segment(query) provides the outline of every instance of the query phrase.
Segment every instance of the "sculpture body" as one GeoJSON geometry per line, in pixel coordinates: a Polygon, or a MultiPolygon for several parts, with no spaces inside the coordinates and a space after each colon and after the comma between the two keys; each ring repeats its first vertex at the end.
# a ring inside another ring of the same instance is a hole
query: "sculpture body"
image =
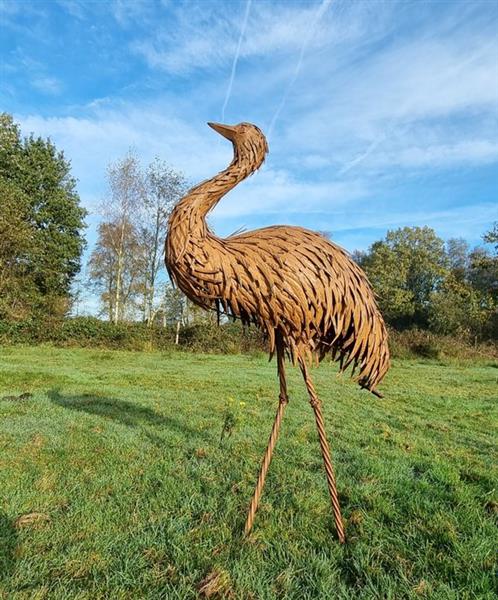
{"type": "Polygon", "coordinates": [[[268,149],[264,134],[254,125],[243,123],[236,126],[209,125],[233,142],[234,158],[228,167],[213,178],[194,187],[177,205],[170,216],[166,248],[166,264],[171,278],[192,301],[207,309],[214,309],[239,318],[246,324],[255,324],[268,335],[271,355],[276,352],[280,385],[280,403],[246,526],[246,533],[250,530],[288,397],[285,383],[284,360],[286,354],[301,367],[315,415],[339,537],[344,540],[333,471],[321,413],[321,406],[310,379],[307,364],[313,357],[321,361],[329,352],[344,370],[351,364],[359,370],[357,380],[360,386],[378,394],[376,387],[390,367],[386,328],[377,307],[372,289],[362,269],[338,246],[319,234],[299,227],[273,226],[223,238],[216,237],[206,224],[206,215],[228,191],[259,168],[263,162],[268,149]]]}

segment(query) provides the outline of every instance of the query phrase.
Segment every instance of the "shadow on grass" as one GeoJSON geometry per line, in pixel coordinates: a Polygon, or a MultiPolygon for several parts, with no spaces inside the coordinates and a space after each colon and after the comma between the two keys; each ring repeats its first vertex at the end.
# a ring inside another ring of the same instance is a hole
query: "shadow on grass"
{"type": "Polygon", "coordinates": [[[115,398],[102,397],[91,394],[67,395],[61,394],[58,389],[52,389],[47,392],[48,398],[55,404],[68,409],[112,419],[129,427],[141,429],[151,441],[163,446],[166,440],[157,434],[161,429],[176,432],[187,438],[199,438],[205,440],[212,440],[208,433],[191,427],[175,417],[161,415],[150,408],[115,398]],[[154,434],[149,430],[151,426],[157,430],[154,434]]]}
{"type": "Polygon", "coordinates": [[[12,521],[5,513],[0,512],[0,582],[6,582],[10,576],[14,568],[15,560],[15,550],[17,542],[17,534],[12,521]]]}

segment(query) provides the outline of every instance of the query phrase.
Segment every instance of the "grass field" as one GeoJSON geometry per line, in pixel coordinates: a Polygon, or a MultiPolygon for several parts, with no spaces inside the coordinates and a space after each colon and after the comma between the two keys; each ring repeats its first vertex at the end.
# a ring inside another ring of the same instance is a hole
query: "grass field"
{"type": "Polygon", "coordinates": [[[342,548],[336,541],[313,418],[298,371],[289,369],[291,398],[251,538],[242,539],[244,518],[277,404],[276,366],[260,356],[224,356],[14,347],[0,349],[0,399],[0,431],[0,598],[174,598],[309,599],[495,598],[498,502],[496,441],[498,385],[498,365],[490,361],[479,363],[404,361],[395,363],[383,387],[387,397],[380,399],[360,390],[345,377],[336,378],[334,365],[325,364],[312,372],[322,397],[349,540],[342,548]],[[14,399],[23,392],[32,392],[31,398],[14,399]],[[230,425],[230,429],[220,442],[221,431],[230,425]]]}

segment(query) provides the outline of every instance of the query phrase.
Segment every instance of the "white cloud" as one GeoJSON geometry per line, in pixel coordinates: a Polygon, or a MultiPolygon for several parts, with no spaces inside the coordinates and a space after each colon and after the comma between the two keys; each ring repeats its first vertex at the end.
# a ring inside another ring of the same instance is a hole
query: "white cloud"
{"type": "Polygon", "coordinates": [[[38,90],[44,93],[52,95],[56,95],[62,92],[62,84],[57,78],[48,76],[36,76],[31,79],[31,85],[38,90]]]}
{"type": "Polygon", "coordinates": [[[0,13],[2,14],[2,18],[5,18],[6,16],[17,15],[21,10],[21,4],[13,0],[4,0],[0,5],[0,13]]]}
{"type": "Polygon", "coordinates": [[[153,11],[154,4],[148,0],[111,0],[108,5],[112,15],[119,25],[123,27],[136,26],[141,22],[145,21],[150,22],[153,11]]]}
{"type": "Polygon", "coordinates": [[[195,181],[210,176],[226,166],[231,158],[231,147],[206,126],[198,123],[191,124],[173,115],[166,113],[161,106],[151,105],[132,106],[128,105],[118,105],[111,108],[106,102],[98,105],[89,115],[78,117],[42,117],[38,115],[14,115],[25,134],[31,133],[52,139],[58,148],[63,148],[66,156],[71,160],[73,172],[78,179],[83,199],[103,194],[105,189],[105,170],[108,163],[125,154],[130,148],[135,149],[144,162],[150,161],[157,155],[195,181]]]}
{"type": "Polygon", "coordinates": [[[490,203],[479,203],[470,205],[460,205],[443,209],[427,210],[413,210],[412,206],[405,210],[393,210],[380,213],[372,207],[356,212],[353,224],[349,215],[335,216],[335,225],[334,229],[338,231],[345,230],[371,228],[394,228],[408,226],[421,226],[426,225],[435,226],[439,233],[445,236],[453,236],[457,235],[461,237],[463,228],[471,228],[475,225],[479,226],[477,231],[482,231],[482,225],[489,223],[490,217],[496,210],[496,206],[490,203]]]}
{"type": "MultiPolygon", "coordinates": [[[[232,157],[232,146],[208,128],[189,124],[175,117],[166,115],[155,107],[134,107],[124,106],[119,109],[97,109],[92,116],[78,118],[72,117],[46,118],[38,116],[15,116],[21,125],[23,132],[50,137],[58,147],[63,148],[67,157],[71,160],[75,176],[79,179],[82,198],[87,208],[94,210],[97,198],[103,196],[105,189],[105,170],[108,163],[126,153],[130,147],[135,149],[145,163],[157,155],[171,163],[172,167],[184,171],[193,182],[212,176],[227,165],[232,157]]],[[[343,181],[311,181],[294,176],[285,168],[277,168],[270,154],[266,166],[223,199],[216,213],[218,217],[229,218],[254,214],[274,214],[282,211],[291,212],[311,212],[322,211],[363,196],[367,193],[364,183],[343,181]]]]}
{"type": "Polygon", "coordinates": [[[252,0],[247,0],[246,7],[240,33],[236,51],[235,55],[233,59],[231,72],[227,89],[224,101],[222,108],[222,121],[224,121],[225,115],[225,111],[229,101],[231,95],[237,67],[238,59],[239,61],[240,51],[241,45],[245,35],[247,24],[248,19],[252,2],[252,0]]]}
{"type": "MultiPolygon", "coordinates": [[[[342,168],[343,173],[385,165],[409,168],[425,163],[422,155],[438,158],[427,165],[437,167],[455,164],[486,164],[494,159],[494,140],[498,134],[498,126],[482,127],[483,115],[498,117],[498,88],[497,46],[492,19],[487,21],[474,4],[443,13],[435,20],[428,11],[418,11],[408,35],[398,35],[404,6],[393,2],[353,3],[336,0],[317,24],[298,78],[281,114],[278,134],[272,137],[272,150],[279,159],[307,168],[342,168]],[[474,117],[473,131],[468,132],[448,120],[474,117]]],[[[229,114],[241,120],[253,119],[267,129],[278,107],[285,87],[294,76],[296,61],[321,2],[289,4],[253,3],[240,50],[240,62],[246,59],[244,72],[238,74],[234,84],[229,114]]],[[[228,77],[246,5],[242,1],[233,12],[212,4],[173,5],[173,24],[155,29],[134,43],[134,49],[145,57],[151,67],[187,76],[195,69],[205,69],[212,86],[200,82],[194,93],[207,105],[222,103],[220,77],[228,77]]]]}
{"type": "Polygon", "coordinates": [[[350,210],[346,211],[336,210],[328,214],[324,213],[321,220],[320,229],[330,231],[334,240],[344,247],[351,251],[355,249],[366,250],[374,239],[379,239],[385,235],[386,230],[391,230],[407,226],[428,226],[434,228],[437,234],[444,239],[455,237],[463,237],[469,240],[478,240],[493,220],[498,214],[495,203],[478,203],[470,205],[461,205],[439,209],[414,210],[410,205],[403,208],[395,208],[379,210],[374,199],[370,198],[354,206],[354,215],[350,210]]]}
{"type": "Polygon", "coordinates": [[[453,162],[475,164],[481,159],[485,164],[495,156],[493,148],[498,131],[498,80],[497,45],[489,31],[484,31],[478,40],[468,40],[463,34],[436,42],[418,39],[391,46],[351,66],[328,73],[324,65],[319,77],[325,84],[320,88],[314,85],[315,75],[302,84],[314,93],[291,105],[284,121],[283,146],[303,150],[318,163],[320,157],[342,164],[344,173],[353,168],[366,168],[379,163],[387,163],[387,157],[404,154],[406,158],[393,161],[399,166],[410,166],[418,160],[412,148],[435,147],[435,153],[444,150],[445,160],[434,161],[435,167],[453,162]],[[479,144],[469,141],[477,138],[479,144]]]}
{"type": "Polygon", "coordinates": [[[483,165],[498,162],[498,143],[488,140],[465,140],[452,144],[440,144],[424,147],[408,146],[392,153],[388,152],[379,153],[372,158],[371,163],[374,167],[383,166],[396,166],[413,168],[426,167],[434,168],[443,167],[452,167],[460,165],[483,165]]]}
{"type": "MultiPolygon", "coordinates": [[[[264,2],[254,3],[247,25],[247,31],[240,49],[240,58],[272,57],[287,60],[289,53],[296,52],[296,61],[304,40],[309,36],[310,23],[314,21],[318,11],[321,20],[314,29],[309,45],[316,48],[327,46],[339,47],[359,38],[373,28],[378,33],[378,24],[369,17],[376,11],[366,3],[360,8],[338,0],[333,1],[331,15],[325,15],[321,7],[327,8],[330,0],[301,3],[286,3],[275,4],[264,2]]],[[[173,13],[174,25],[167,28],[159,27],[152,34],[134,42],[132,48],[146,60],[150,67],[163,69],[176,74],[187,74],[196,69],[215,69],[229,64],[237,48],[240,29],[244,16],[245,4],[232,5],[237,9],[227,12],[226,6],[200,2],[177,6],[173,13]]],[[[378,1],[378,8],[385,9],[386,5],[378,1]]]]}
{"type": "Polygon", "coordinates": [[[87,13],[86,10],[88,6],[84,1],[80,0],[55,0],[58,5],[69,14],[73,17],[80,19],[84,19],[87,13]]]}
{"type": "Polygon", "coordinates": [[[235,188],[230,194],[223,198],[214,213],[217,218],[229,218],[249,216],[301,213],[311,214],[327,212],[335,210],[340,206],[366,196],[370,193],[362,181],[314,181],[295,177],[289,171],[282,169],[278,170],[266,167],[235,188]]]}

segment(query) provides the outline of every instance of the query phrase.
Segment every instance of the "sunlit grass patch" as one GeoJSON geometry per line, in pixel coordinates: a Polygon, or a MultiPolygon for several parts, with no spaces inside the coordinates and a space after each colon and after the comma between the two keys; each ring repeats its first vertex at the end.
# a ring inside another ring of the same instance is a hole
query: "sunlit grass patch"
{"type": "Polygon", "coordinates": [[[312,372],[322,397],[348,536],[346,547],[337,545],[313,418],[298,371],[289,368],[291,398],[251,538],[241,538],[245,515],[276,408],[278,387],[274,364],[261,357],[27,348],[9,348],[0,360],[0,590],[6,598],[189,598],[208,597],[247,598],[493,598],[497,543],[496,444],[498,377],[493,364],[468,362],[396,361],[384,387],[384,400],[361,391],[345,377],[336,377],[334,366],[325,364],[312,372]],[[33,395],[23,400],[17,399],[24,391],[33,395]]]}

